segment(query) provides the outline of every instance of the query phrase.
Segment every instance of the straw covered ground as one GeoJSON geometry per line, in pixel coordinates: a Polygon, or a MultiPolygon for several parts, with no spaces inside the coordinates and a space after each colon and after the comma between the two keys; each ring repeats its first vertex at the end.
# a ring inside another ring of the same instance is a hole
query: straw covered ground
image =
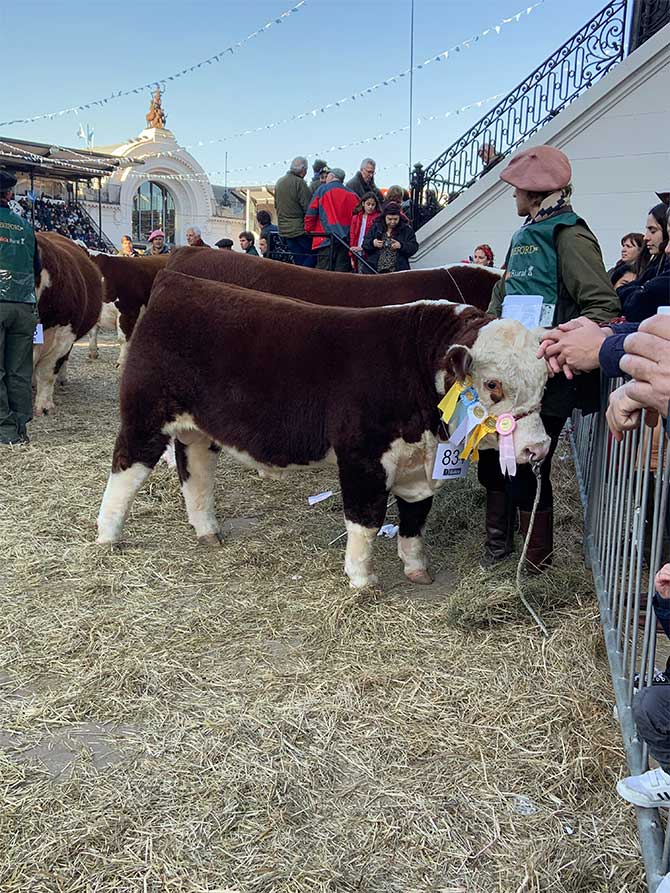
{"type": "Polygon", "coordinates": [[[557,463],[559,567],[527,592],[552,633],[546,641],[513,594],[513,564],[487,575],[477,569],[484,500],[475,480],[450,484],[438,497],[427,538],[437,582],[432,588],[406,585],[392,540],[376,542],[382,589],[352,594],[343,575],[343,540],[327,545],[344,529],[338,497],[309,508],[306,496],[338,486],[334,475],[315,470],[285,482],[265,481],[224,459],[219,464],[217,501],[229,535],[222,549],[199,548],[187,523],[175,472],[162,463],[135,503],[122,550],[94,546],[94,521],[109,467],[117,414],[116,348],[107,345],[93,364],[79,344],[74,351],[70,382],[58,396],[58,415],[31,424],[32,445],[2,452],[0,536],[3,546],[0,654],[0,890],[4,893],[55,891],[298,893],[640,893],[644,888],[632,814],[613,791],[624,765],[592,589],[581,559],[580,509],[565,446],[557,463]]]}

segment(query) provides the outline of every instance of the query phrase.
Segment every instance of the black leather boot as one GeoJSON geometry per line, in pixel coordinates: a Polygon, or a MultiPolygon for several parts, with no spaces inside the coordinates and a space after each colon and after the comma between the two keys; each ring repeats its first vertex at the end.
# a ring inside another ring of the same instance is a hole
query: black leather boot
{"type": "MultiPolygon", "coordinates": [[[[526,556],[526,570],[531,574],[538,574],[550,567],[552,563],[553,549],[553,508],[536,512],[535,519],[526,556]]],[[[519,516],[521,532],[525,539],[528,533],[531,513],[520,511],[519,516]]]]}
{"type": "Polygon", "coordinates": [[[507,493],[499,491],[487,490],[486,513],[486,537],[483,556],[480,561],[481,566],[486,569],[507,558],[513,551],[513,541],[514,511],[507,493]]]}

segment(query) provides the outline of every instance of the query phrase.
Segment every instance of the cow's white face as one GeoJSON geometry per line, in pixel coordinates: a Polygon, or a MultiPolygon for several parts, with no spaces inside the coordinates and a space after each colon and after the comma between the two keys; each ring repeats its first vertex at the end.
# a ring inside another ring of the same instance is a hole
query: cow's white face
{"type": "MultiPolygon", "coordinates": [[[[497,416],[506,413],[524,417],[517,420],[514,438],[516,460],[519,464],[546,457],[550,442],[539,416],[539,407],[547,379],[546,363],[536,357],[539,344],[539,330],[529,330],[516,320],[495,320],[481,328],[473,347],[469,349],[456,345],[450,349],[448,356],[458,377],[469,374],[482,402],[492,415],[497,416]]],[[[498,448],[498,437],[490,435],[481,442],[483,448],[498,448]]]]}

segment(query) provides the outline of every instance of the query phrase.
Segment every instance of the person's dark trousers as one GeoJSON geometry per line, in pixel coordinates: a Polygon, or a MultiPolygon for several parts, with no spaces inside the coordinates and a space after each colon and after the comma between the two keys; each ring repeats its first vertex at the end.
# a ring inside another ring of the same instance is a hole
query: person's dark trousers
{"type": "Polygon", "coordinates": [[[27,424],[32,417],[32,375],[33,365],[32,356],[33,336],[37,318],[35,305],[27,303],[0,302],[0,444],[16,443],[25,440],[27,433],[27,424]]]}
{"type": "Polygon", "coordinates": [[[661,684],[643,688],[635,696],[633,700],[633,715],[637,726],[639,737],[648,744],[650,752],[659,763],[665,772],[670,773],[670,685],[661,684]]]}
{"type": "Polygon", "coordinates": [[[285,238],[284,241],[288,250],[293,256],[294,264],[312,268],[316,266],[316,257],[312,249],[312,237],[303,234],[303,236],[292,238],[285,238]]]}
{"type": "MultiPolygon", "coordinates": [[[[541,419],[551,442],[549,452],[541,466],[541,493],[527,555],[527,561],[530,568],[541,570],[550,565],[553,548],[553,492],[550,478],[552,458],[565,422],[565,418],[541,414],[541,419]]],[[[536,480],[530,464],[517,465],[515,477],[504,477],[500,469],[498,450],[481,450],[478,465],[478,477],[481,484],[489,491],[506,494],[509,510],[518,509],[522,534],[527,532],[536,492],[536,480]]],[[[490,537],[487,531],[487,543],[490,537]]],[[[489,526],[487,517],[487,530],[489,526]]]]}
{"type": "Polygon", "coordinates": [[[329,246],[317,249],[317,268],[324,270],[332,270],[338,272],[351,272],[351,267],[349,251],[350,250],[337,241],[332,248],[332,267],[331,264],[331,247],[329,246]]]}

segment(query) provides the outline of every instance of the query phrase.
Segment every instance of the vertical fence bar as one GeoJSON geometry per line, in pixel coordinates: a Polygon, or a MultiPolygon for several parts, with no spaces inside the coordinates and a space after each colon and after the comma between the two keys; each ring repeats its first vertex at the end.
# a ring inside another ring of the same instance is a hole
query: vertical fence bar
{"type": "MultiPolygon", "coordinates": [[[[611,440],[603,413],[590,425],[576,413],[570,436],[585,516],[585,549],[592,572],[600,610],[620,726],[630,772],[638,775],[648,767],[646,750],[637,735],[631,707],[639,652],[640,684],[650,684],[654,661],[656,623],[652,616],[653,578],[662,553],[670,478],[670,450],[661,445],[654,491],[654,508],[645,633],[641,638],[639,626],[644,567],[645,533],[651,474],[652,432],[645,424],[644,412],[641,431],[627,434],[621,446],[611,440]],[[639,638],[643,643],[638,653],[639,638]],[[664,458],[661,472],[661,454],[664,458]]],[[[670,833],[664,837],[658,810],[636,808],[640,845],[650,891],[655,891],[665,870],[670,849],[670,833]]]]}

